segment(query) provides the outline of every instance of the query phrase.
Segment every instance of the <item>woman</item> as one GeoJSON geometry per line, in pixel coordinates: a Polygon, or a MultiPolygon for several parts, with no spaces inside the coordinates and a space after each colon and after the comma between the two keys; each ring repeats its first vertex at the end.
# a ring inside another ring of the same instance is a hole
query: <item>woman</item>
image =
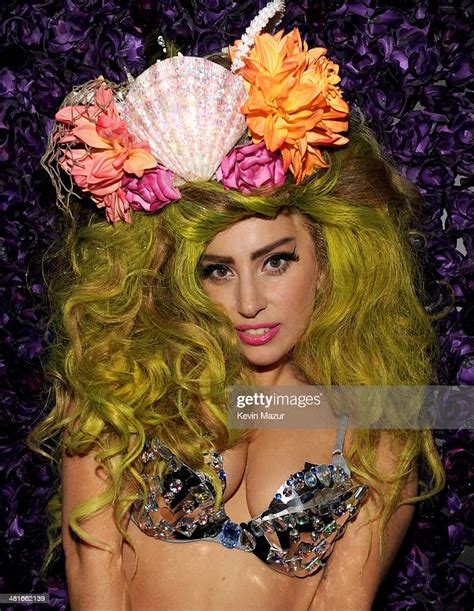
{"type": "MultiPolygon", "coordinates": [[[[65,106],[58,118],[65,126],[58,143],[64,147],[61,165],[116,224],[112,228],[72,202],[74,220],[63,249],[64,260],[52,291],[58,334],[49,367],[55,377],[56,405],[48,417],[37,429],[32,442],[51,439],[62,466],[62,489],[50,504],[53,517],[51,552],[61,539],[53,534],[61,519],[69,591],[73,609],[291,608],[300,609],[369,608],[409,526],[418,492],[417,462],[422,459],[432,481],[420,498],[436,493],[443,485],[442,470],[429,432],[347,431],[342,445],[342,430],[263,430],[256,435],[227,429],[226,389],[230,384],[282,385],[323,384],[390,385],[425,384],[430,380],[435,339],[415,289],[417,276],[406,233],[417,199],[412,189],[383,158],[368,130],[354,116],[350,126],[348,145],[322,155],[311,126],[306,130],[306,149],[267,125],[258,141],[261,122],[249,103],[247,125],[255,140],[230,152],[215,175],[224,185],[209,179],[170,184],[169,165],[154,177],[154,200],[147,201],[137,180],[154,168],[147,148],[127,134],[101,87],[93,105],[65,106]],[[114,133],[128,139],[124,174],[100,164],[114,133]],[[248,160],[266,170],[263,184],[246,171],[248,160]],[[311,483],[309,465],[327,467],[329,478],[320,471],[311,483]],[[158,214],[130,213],[130,208],[161,208],[158,214]],[[295,489],[284,499],[282,481],[295,489]],[[278,140],[280,158],[272,157],[274,140],[278,140]],[[261,518],[268,509],[273,516],[271,526],[261,518]],[[284,178],[281,167],[292,172],[294,180],[284,178]],[[280,524],[274,516],[283,503],[280,524]],[[198,487],[191,507],[189,492],[198,487]]],[[[334,146],[348,143],[339,134],[345,129],[341,97],[333,96],[335,106],[327,112],[334,146]]],[[[121,116],[141,130],[128,96],[121,108],[121,116]]],[[[293,61],[298,40],[288,40],[285,61],[293,61]]],[[[301,96],[316,72],[309,71],[301,81],[301,96]]],[[[260,82],[250,73],[250,93],[260,82]]],[[[307,65],[322,59],[312,54],[307,65]]]]}

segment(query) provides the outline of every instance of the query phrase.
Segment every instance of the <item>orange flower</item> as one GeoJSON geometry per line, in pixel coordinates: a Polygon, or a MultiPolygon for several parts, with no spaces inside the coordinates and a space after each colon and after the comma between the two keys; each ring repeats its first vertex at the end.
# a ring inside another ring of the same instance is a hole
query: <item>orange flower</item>
{"type": "Polygon", "coordinates": [[[66,125],[58,134],[58,144],[62,145],[61,167],[71,175],[78,186],[90,193],[99,208],[105,206],[108,219],[114,222],[120,218],[129,222],[128,204],[120,187],[125,172],[141,178],[145,170],[155,168],[158,163],[150,153],[148,143],[137,140],[136,136],[128,131],[125,121],[120,118],[114,102],[112,89],[100,85],[97,89],[93,103],[87,106],[67,106],[56,113],[55,119],[66,125]]]}
{"type": "Polygon", "coordinates": [[[246,81],[249,93],[248,99],[241,109],[255,144],[264,141],[267,148],[273,152],[279,149],[283,158],[285,171],[289,168],[299,183],[317,167],[328,167],[321,154],[320,147],[346,144],[349,140],[339,133],[348,130],[347,116],[349,109],[337,84],[341,81],[338,73],[339,67],[325,57],[327,50],[323,48],[308,49],[307,43],[302,43],[299,30],[295,29],[283,37],[283,30],[273,36],[266,33],[256,37],[254,46],[243,60],[246,66],[237,71],[246,81]]]}

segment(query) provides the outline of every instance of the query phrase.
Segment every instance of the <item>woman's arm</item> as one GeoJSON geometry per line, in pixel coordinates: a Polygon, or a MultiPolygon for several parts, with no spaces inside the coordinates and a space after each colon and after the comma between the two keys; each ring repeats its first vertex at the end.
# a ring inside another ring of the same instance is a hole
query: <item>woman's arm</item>
{"type": "MultiPolygon", "coordinates": [[[[359,611],[370,611],[377,592],[399,549],[414,515],[415,509],[414,505],[403,505],[396,510],[386,525],[383,536],[384,544],[384,554],[383,565],[379,551],[379,536],[378,531],[379,519],[367,524],[368,515],[375,515],[377,507],[373,496],[371,493],[366,502],[364,502],[356,518],[348,523],[346,532],[336,543],[310,607],[308,611],[332,611],[343,608],[359,611]]],[[[377,461],[379,468],[383,474],[393,473],[395,454],[387,449],[389,444],[382,440],[377,461]]],[[[401,498],[405,499],[418,495],[418,480],[416,470],[413,470],[401,493],[401,498]]]]}
{"type": "Polygon", "coordinates": [[[103,542],[107,542],[113,550],[112,554],[91,545],[78,538],[69,527],[69,516],[72,509],[81,502],[104,491],[107,483],[105,472],[94,459],[93,455],[71,457],[64,454],[62,469],[63,498],[62,505],[62,537],[66,563],[66,574],[72,611],[92,611],[98,609],[102,611],[131,611],[131,606],[127,584],[122,565],[122,552],[123,538],[118,529],[114,519],[112,507],[104,509],[101,513],[81,523],[81,527],[89,534],[103,542]]]}

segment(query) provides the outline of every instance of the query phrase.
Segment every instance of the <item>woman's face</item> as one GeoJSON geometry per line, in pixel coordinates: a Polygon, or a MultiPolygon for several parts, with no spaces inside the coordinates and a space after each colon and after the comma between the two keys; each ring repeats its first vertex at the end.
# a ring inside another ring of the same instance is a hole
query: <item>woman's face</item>
{"type": "Polygon", "coordinates": [[[278,367],[286,363],[288,354],[301,336],[312,308],[315,292],[319,286],[320,272],[316,257],[314,243],[302,217],[298,214],[280,213],[275,219],[251,218],[243,220],[216,235],[205,250],[201,260],[203,284],[204,290],[213,301],[222,305],[233,322],[239,341],[240,351],[256,369],[278,367]]]}

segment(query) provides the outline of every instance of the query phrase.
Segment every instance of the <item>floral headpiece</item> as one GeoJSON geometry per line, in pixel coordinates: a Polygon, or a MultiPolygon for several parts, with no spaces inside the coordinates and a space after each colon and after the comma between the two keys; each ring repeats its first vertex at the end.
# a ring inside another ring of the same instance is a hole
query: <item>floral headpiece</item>
{"type": "Polygon", "coordinates": [[[349,139],[340,133],[348,130],[348,104],[343,100],[339,86],[339,67],[326,57],[327,50],[323,48],[308,49],[297,28],[285,35],[281,30],[277,34],[261,33],[269,21],[284,9],[284,1],[273,0],[259,13],[240,40],[228,50],[232,65],[230,71],[206,58],[177,56],[158,61],[136,78],[117,85],[100,77],[75,89],[66,97],[59,112],[42,162],[55,183],[59,202],[65,209],[76,185],[89,194],[99,208],[105,208],[107,220],[114,223],[119,220],[130,222],[129,208],[152,213],[181,196],[179,187],[184,181],[213,179],[247,194],[258,188],[278,187],[284,183],[289,171],[298,184],[317,167],[328,167],[320,147],[345,145],[349,139]],[[63,181],[64,171],[69,178],[69,185],[63,181]]]}

